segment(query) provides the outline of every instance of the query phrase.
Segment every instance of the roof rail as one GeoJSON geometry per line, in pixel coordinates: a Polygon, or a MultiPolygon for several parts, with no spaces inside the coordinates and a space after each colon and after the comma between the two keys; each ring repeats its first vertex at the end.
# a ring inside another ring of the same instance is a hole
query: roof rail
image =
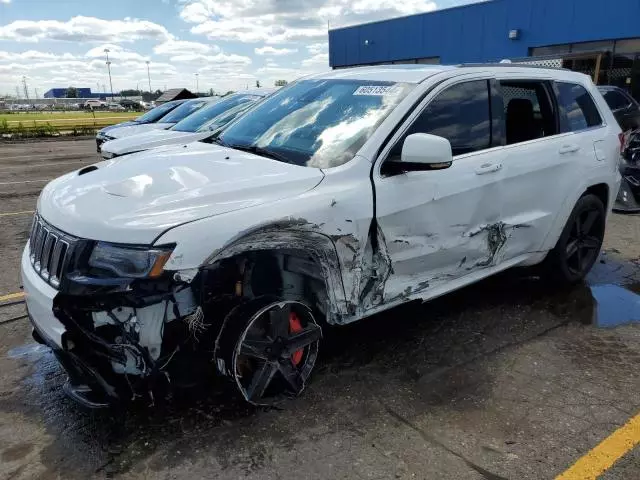
{"type": "Polygon", "coordinates": [[[569,69],[561,67],[557,67],[537,65],[526,64],[515,62],[511,63],[471,63],[459,64],[455,66],[462,68],[469,67],[500,67],[512,68],[514,67],[523,68],[542,69],[553,70],[574,71],[569,69]]]}

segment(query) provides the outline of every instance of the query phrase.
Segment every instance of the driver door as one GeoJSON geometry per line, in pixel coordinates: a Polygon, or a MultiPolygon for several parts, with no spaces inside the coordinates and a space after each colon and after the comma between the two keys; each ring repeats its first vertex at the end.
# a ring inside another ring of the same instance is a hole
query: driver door
{"type": "Polygon", "coordinates": [[[503,147],[504,140],[501,121],[492,119],[492,112],[501,112],[495,106],[496,96],[492,95],[492,79],[485,77],[453,79],[440,85],[418,106],[382,153],[380,167],[374,174],[377,221],[385,242],[392,266],[392,271],[386,282],[383,295],[384,304],[403,298],[428,296],[430,291],[450,281],[497,264],[500,260],[500,251],[506,239],[501,223],[503,195],[502,185],[503,147]],[[384,160],[400,156],[404,139],[412,133],[427,133],[447,138],[452,145],[453,163],[449,168],[435,171],[417,171],[394,175],[385,173],[384,160]]]}

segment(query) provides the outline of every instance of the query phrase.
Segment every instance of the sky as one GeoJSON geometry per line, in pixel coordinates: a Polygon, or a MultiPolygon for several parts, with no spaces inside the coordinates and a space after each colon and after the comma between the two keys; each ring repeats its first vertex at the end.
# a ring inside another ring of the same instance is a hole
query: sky
{"type": "Polygon", "coordinates": [[[277,79],[291,81],[303,75],[329,70],[327,29],[436,10],[472,2],[466,0],[102,0],[0,0],[0,95],[16,95],[16,87],[20,87],[20,96],[24,96],[22,78],[26,80],[30,98],[54,87],[88,87],[95,91],[110,90],[104,49],[108,49],[114,93],[123,89],[148,89],[147,60],[152,90],[181,87],[196,90],[196,79],[200,91],[226,92],[255,86],[257,79],[264,86],[272,86],[277,79]]]}

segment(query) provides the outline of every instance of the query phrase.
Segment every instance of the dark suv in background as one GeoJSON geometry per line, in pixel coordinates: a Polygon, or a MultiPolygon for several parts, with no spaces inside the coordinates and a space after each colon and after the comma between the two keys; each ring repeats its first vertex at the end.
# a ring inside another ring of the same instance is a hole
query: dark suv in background
{"type": "Polygon", "coordinates": [[[636,100],[624,90],[618,87],[612,86],[597,86],[598,89],[611,109],[622,130],[626,131],[640,128],[640,106],[636,100]]]}
{"type": "Polygon", "coordinates": [[[640,212],[640,106],[636,100],[623,89],[613,86],[597,86],[609,106],[622,130],[626,132],[620,165],[620,172],[622,176],[621,185],[613,208],[615,212],[636,213],[640,212]]]}

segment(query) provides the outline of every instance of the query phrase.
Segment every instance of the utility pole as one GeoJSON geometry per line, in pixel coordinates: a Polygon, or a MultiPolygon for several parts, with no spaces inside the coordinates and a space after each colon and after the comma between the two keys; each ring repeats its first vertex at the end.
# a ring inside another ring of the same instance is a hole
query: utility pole
{"type": "Polygon", "coordinates": [[[198,95],[199,87],[199,73],[195,73],[196,81],[196,95],[198,95]]]}
{"type": "Polygon", "coordinates": [[[15,88],[16,92],[16,98],[19,99],[20,97],[20,90],[18,85],[17,84],[15,88]]]}
{"type": "Polygon", "coordinates": [[[151,90],[150,73],[150,69],[149,64],[150,66],[150,61],[146,61],[147,70],[148,76],[148,81],[149,91],[151,94],[151,90]]]}
{"type": "Polygon", "coordinates": [[[113,90],[111,74],[110,67],[111,63],[109,60],[108,54],[110,50],[107,48],[105,48],[104,51],[106,55],[106,63],[108,70],[109,79],[110,85],[111,99],[113,99],[113,90]]]}
{"type": "Polygon", "coordinates": [[[34,87],[35,94],[35,98],[38,99],[39,97],[37,88],[34,87]]]}

